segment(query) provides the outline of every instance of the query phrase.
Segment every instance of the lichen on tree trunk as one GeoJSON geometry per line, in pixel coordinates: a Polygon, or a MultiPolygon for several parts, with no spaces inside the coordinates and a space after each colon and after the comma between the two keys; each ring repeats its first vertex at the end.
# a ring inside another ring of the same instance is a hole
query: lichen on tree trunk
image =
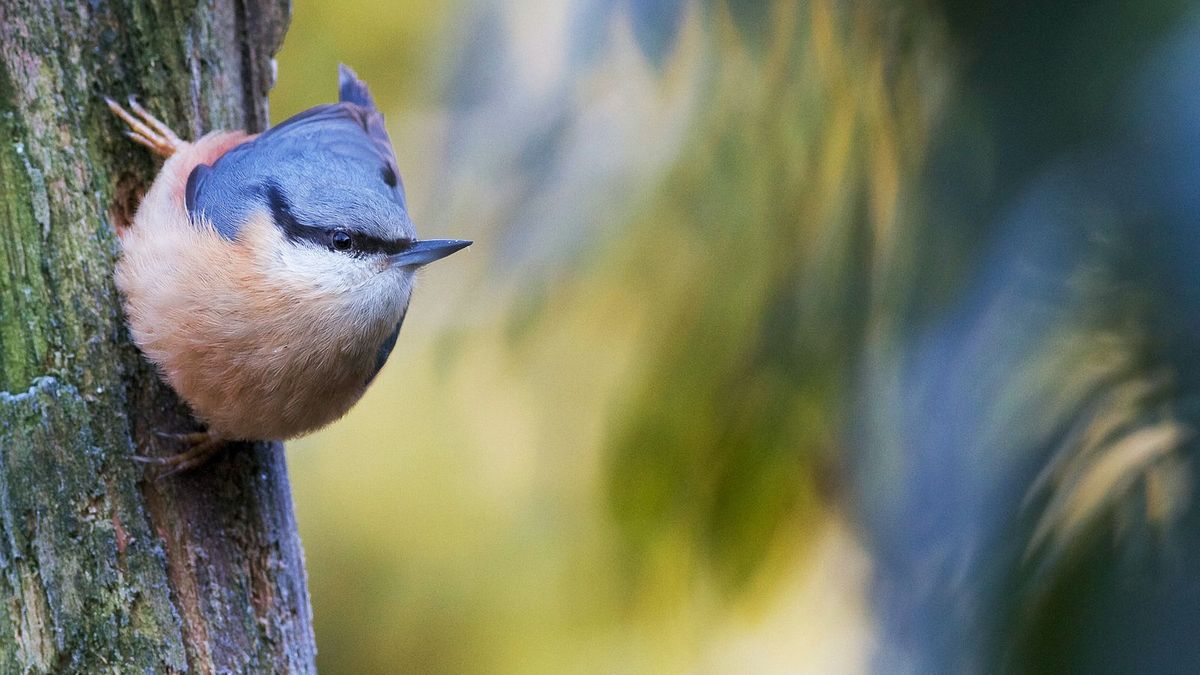
{"type": "Polygon", "coordinates": [[[281,446],[266,444],[239,448],[198,471],[162,482],[147,481],[130,457],[136,452],[160,454],[172,451],[153,432],[189,430],[193,424],[185,406],[161,383],[128,340],[111,274],[117,251],[114,226],[127,221],[157,167],[150,154],[126,140],[101,99],[134,93],[186,138],[217,128],[262,129],[266,123],[266,93],[272,82],[271,56],[283,38],[289,10],[286,0],[250,0],[74,2],[0,0],[0,356],[0,672],[312,672],[315,654],[303,563],[281,446]]]}

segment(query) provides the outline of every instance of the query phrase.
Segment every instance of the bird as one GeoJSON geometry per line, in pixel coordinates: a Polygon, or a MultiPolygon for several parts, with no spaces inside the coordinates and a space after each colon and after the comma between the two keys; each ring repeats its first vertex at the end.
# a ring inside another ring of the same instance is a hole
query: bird
{"type": "Polygon", "coordinates": [[[468,240],[417,239],[392,145],[369,88],[349,66],[340,65],[338,102],[319,105],[299,113],[260,134],[217,130],[188,143],[130,96],[127,109],[106,97],[108,108],[127,125],[126,136],[166,159],[128,225],[117,229],[120,251],[114,275],[132,340],[204,426],[203,432],[159,433],[182,442],[186,449],[169,456],[134,456],[140,463],[156,465],[162,477],[202,465],[234,441],[283,441],[310,433],[342,417],[362,396],[390,355],[406,315],[418,268],[472,245],[468,240]]]}

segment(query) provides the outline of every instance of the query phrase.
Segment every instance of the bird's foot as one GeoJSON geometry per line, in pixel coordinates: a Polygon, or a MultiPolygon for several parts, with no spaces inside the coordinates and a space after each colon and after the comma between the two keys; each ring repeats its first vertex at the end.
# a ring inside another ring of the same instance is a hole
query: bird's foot
{"type": "Polygon", "coordinates": [[[176,474],[194,469],[204,464],[228,448],[229,441],[205,431],[187,433],[178,433],[156,432],[159,437],[176,441],[187,446],[188,449],[173,455],[159,457],[155,456],[136,455],[132,458],[139,463],[158,467],[155,478],[160,480],[176,474]]]}
{"type": "Polygon", "coordinates": [[[105,101],[111,111],[130,127],[125,133],[130,139],[148,148],[156,154],[168,159],[185,144],[166,124],[156,118],[140,105],[134,97],[130,96],[127,101],[132,113],[107,96],[105,101]]]}

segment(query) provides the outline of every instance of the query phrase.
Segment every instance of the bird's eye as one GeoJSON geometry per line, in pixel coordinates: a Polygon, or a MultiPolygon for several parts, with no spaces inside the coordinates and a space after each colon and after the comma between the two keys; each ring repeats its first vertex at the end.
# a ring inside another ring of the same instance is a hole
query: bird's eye
{"type": "Polygon", "coordinates": [[[343,230],[335,230],[331,237],[331,244],[334,250],[343,252],[351,249],[353,245],[353,239],[350,234],[343,230]]]}

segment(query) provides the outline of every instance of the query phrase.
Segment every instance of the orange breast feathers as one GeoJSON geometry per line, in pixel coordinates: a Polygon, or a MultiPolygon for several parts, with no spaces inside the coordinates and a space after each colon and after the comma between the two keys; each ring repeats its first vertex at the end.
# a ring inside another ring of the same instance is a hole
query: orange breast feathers
{"type": "MultiPolygon", "coordinates": [[[[115,275],[134,342],[217,437],[231,439],[287,439],[319,427],[341,416],[361,396],[375,364],[377,349],[402,315],[403,307],[387,307],[384,318],[375,322],[359,304],[360,295],[330,292],[329,285],[363,285],[368,279],[346,278],[346,274],[379,275],[352,265],[326,269],[321,264],[341,261],[289,245],[265,212],[252,214],[233,241],[203,222],[193,223],[185,207],[184,192],[189,172],[200,162],[210,162],[250,136],[236,133],[209,136],[181,148],[167,161],[121,239],[123,251],[115,275]]],[[[408,297],[401,289],[388,286],[379,290],[388,298],[408,297]]]]}

